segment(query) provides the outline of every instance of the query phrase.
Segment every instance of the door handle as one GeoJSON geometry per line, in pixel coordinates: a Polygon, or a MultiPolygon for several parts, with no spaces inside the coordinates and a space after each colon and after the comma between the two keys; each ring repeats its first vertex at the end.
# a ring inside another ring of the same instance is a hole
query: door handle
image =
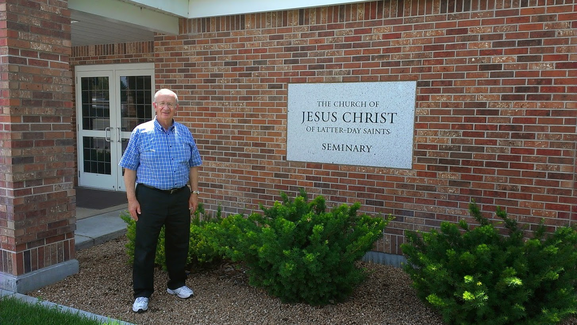
{"type": "Polygon", "coordinates": [[[121,140],[121,129],[119,126],[117,129],[118,133],[116,134],[118,135],[117,140],[120,144],[121,140]]]}
{"type": "Polygon", "coordinates": [[[111,128],[110,127],[106,127],[105,130],[105,141],[109,143],[111,142],[110,135],[109,133],[111,128]]]}

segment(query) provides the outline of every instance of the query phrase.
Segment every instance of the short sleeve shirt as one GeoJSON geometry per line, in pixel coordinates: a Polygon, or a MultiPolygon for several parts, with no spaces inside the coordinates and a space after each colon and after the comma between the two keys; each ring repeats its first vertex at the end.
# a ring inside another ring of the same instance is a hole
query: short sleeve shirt
{"type": "Polygon", "coordinates": [[[202,161],[194,139],[189,129],[180,123],[174,122],[170,129],[166,131],[155,118],[154,120],[141,124],[133,130],[127,147],[118,165],[131,170],[136,170],[136,182],[164,190],[183,187],[189,182],[190,168],[202,165],[202,161]]]}

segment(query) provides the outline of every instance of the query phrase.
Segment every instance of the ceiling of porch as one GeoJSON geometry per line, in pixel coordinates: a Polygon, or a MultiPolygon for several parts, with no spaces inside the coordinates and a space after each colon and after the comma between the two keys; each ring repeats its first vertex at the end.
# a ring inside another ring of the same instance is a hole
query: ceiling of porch
{"type": "Polygon", "coordinates": [[[192,18],[211,17],[246,13],[283,10],[300,8],[324,6],[369,1],[367,0],[279,0],[275,1],[265,0],[140,0],[68,0],[68,4],[71,14],[71,28],[72,46],[79,46],[122,43],[128,42],[149,41],[153,40],[155,32],[166,34],[178,34],[179,18],[192,18]]]}
{"type": "Polygon", "coordinates": [[[120,21],[103,19],[103,17],[83,12],[75,11],[71,13],[71,19],[72,23],[71,30],[72,46],[78,46],[123,43],[129,42],[150,41],[154,39],[154,31],[149,30],[137,25],[128,24],[120,21]]]}

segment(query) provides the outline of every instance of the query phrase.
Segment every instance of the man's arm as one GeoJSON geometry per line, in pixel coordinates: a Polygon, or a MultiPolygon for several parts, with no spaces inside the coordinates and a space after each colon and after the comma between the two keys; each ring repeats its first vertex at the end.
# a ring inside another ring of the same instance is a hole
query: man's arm
{"type": "Polygon", "coordinates": [[[191,191],[191,194],[189,200],[189,209],[191,210],[191,214],[195,212],[198,206],[198,194],[199,190],[198,185],[198,171],[199,167],[197,166],[195,167],[191,167],[189,173],[189,179],[191,191]]]}
{"type": "Polygon", "coordinates": [[[125,168],[124,171],[124,182],[127,196],[128,204],[128,210],[133,220],[138,221],[138,216],[141,212],[139,203],[136,197],[135,191],[136,185],[136,171],[125,168]]]}

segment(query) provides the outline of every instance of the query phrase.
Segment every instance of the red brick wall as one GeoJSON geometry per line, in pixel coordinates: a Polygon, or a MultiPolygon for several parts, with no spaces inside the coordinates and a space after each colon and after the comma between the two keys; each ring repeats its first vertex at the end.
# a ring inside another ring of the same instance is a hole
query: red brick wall
{"type": "Polygon", "coordinates": [[[72,162],[75,144],[71,126],[72,104],[71,74],[69,70],[70,40],[70,19],[66,1],[37,1],[7,0],[0,3],[0,47],[1,55],[0,139],[0,272],[17,276],[75,258],[74,241],[74,213],[75,207],[73,184],[75,172],[72,162]]]}
{"type": "Polygon", "coordinates": [[[71,66],[82,65],[111,64],[142,63],[149,63],[154,61],[154,42],[138,42],[118,44],[111,44],[84,46],[77,46],[72,48],[71,62],[71,66]]]}
{"type": "Polygon", "coordinates": [[[427,230],[445,220],[455,221],[468,215],[467,206],[471,199],[477,200],[488,214],[500,205],[524,224],[535,225],[543,217],[550,226],[565,225],[577,219],[577,200],[575,192],[577,99],[577,7],[574,0],[530,0],[414,1],[382,1],[330,7],[190,20],[182,23],[182,35],[158,37],[155,41],[157,88],[168,87],[178,91],[184,108],[177,118],[190,126],[197,139],[204,161],[201,177],[202,199],[210,210],[221,205],[226,213],[257,211],[259,202],[269,206],[284,191],[292,194],[303,187],[312,195],[324,195],[331,205],[361,201],[363,212],[391,214],[395,216],[377,250],[399,254],[405,228],[427,230]],[[417,80],[417,93],[413,169],[406,170],[286,161],[286,130],[287,84],[293,83],[346,82],[381,82],[417,80]]]}

